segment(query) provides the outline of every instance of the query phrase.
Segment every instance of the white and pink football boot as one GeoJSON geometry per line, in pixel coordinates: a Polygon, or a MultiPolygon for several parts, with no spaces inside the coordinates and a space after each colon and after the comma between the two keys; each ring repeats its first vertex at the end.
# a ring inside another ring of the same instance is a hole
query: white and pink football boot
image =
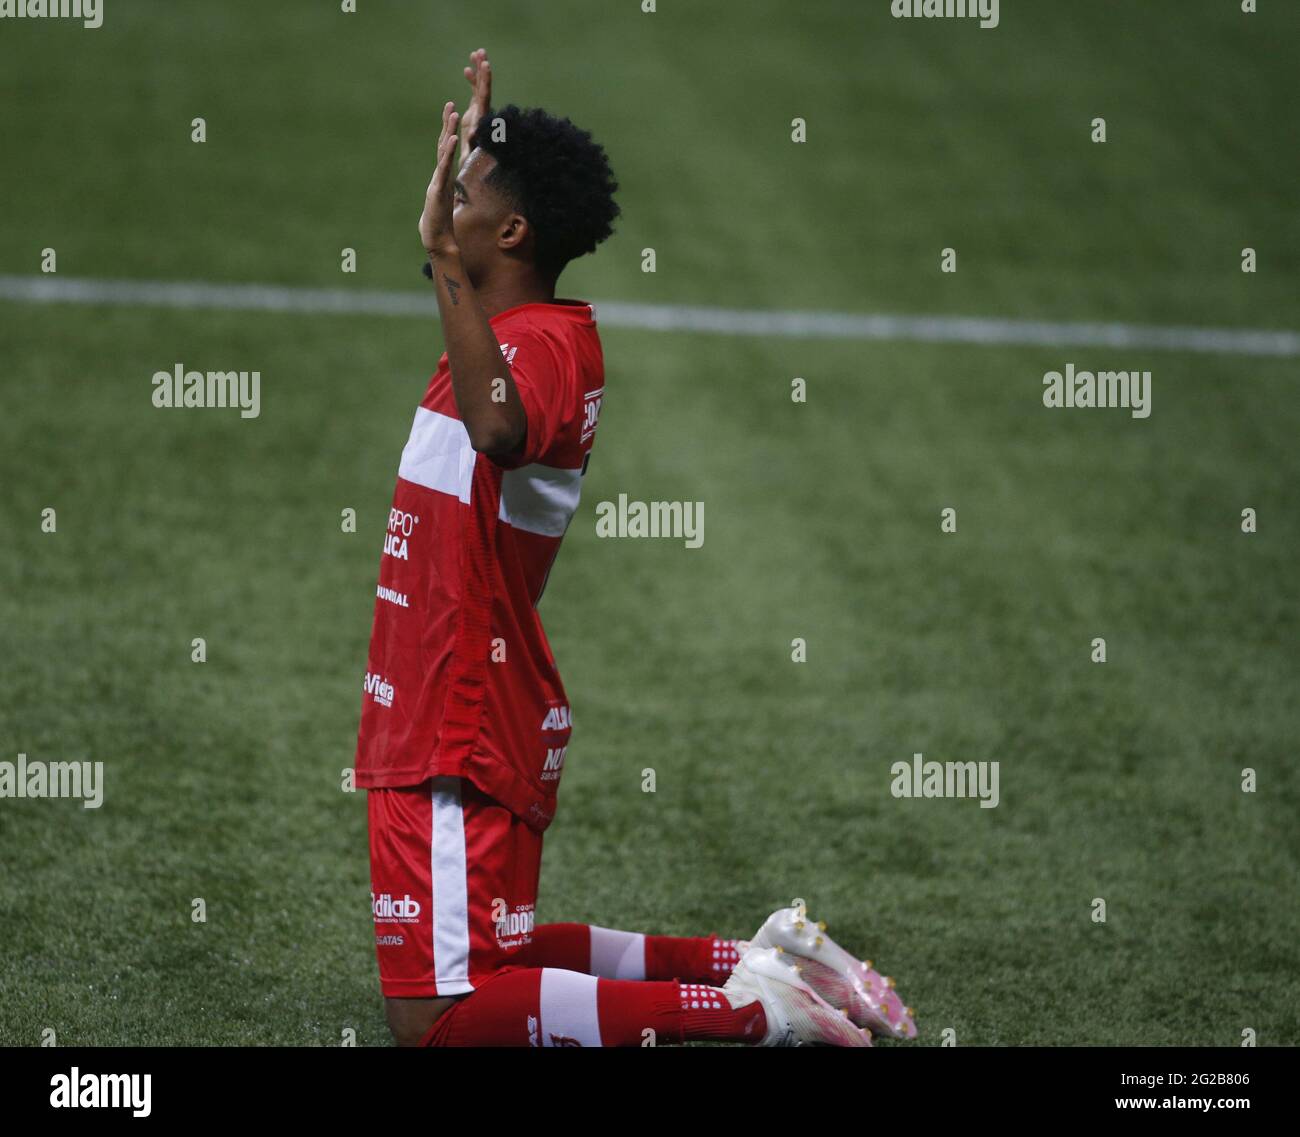
{"type": "Polygon", "coordinates": [[[893,979],[874,971],[871,960],[861,961],[835,943],[827,933],[825,922],[811,922],[801,910],[791,907],[778,910],[769,916],[752,940],[736,943],[744,961],[746,950],[771,949],[795,958],[801,979],[827,1004],[842,1011],[855,1026],[898,1039],[916,1038],[917,1032],[911,1008],[905,1006],[895,991],[893,979]]]}
{"type": "Polygon", "coordinates": [[[759,1046],[813,1046],[868,1047],[872,1045],[870,1033],[855,1026],[846,1015],[827,1004],[799,974],[800,961],[776,948],[751,947],[743,955],[722,988],[733,1007],[745,1006],[756,1000],[762,1003],[768,1028],[759,1046]]]}

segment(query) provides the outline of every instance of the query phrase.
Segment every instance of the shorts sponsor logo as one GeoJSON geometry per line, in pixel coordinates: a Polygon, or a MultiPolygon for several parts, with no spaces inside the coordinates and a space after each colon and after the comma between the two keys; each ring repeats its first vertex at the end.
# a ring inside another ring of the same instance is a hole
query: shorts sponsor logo
{"type": "Polygon", "coordinates": [[[387,892],[377,895],[372,892],[371,897],[374,922],[397,923],[413,923],[418,921],[422,910],[421,905],[407,894],[397,899],[387,892]]]}
{"type": "Polygon", "coordinates": [[[364,690],[373,697],[373,701],[384,707],[392,707],[395,694],[395,687],[380,675],[367,672],[364,683],[364,690]]]}
{"type": "Polygon", "coordinates": [[[518,947],[530,942],[535,920],[533,904],[519,905],[510,910],[503,899],[497,899],[493,904],[494,929],[498,947],[505,949],[518,947]]]}

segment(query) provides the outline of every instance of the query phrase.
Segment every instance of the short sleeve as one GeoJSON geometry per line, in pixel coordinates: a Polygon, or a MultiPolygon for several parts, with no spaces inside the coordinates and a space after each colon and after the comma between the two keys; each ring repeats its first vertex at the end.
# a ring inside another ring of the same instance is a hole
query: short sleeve
{"type": "Polygon", "coordinates": [[[506,343],[505,354],[526,415],[526,438],[522,452],[493,460],[504,468],[514,468],[542,461],[559,439],[569,411],[572,367],[566,363],[561,348],[550,337],[534,332],[522,332],[506,343]]]}

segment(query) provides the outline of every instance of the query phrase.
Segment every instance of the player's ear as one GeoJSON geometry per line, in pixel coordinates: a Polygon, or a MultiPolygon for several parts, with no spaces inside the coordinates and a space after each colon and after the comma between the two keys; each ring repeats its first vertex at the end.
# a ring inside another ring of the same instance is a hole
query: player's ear
{"type": "Polygon", "coordinates": [[[498,247],[505,251],[514,251],[522,248],[531,234],[531,228],[526,218],[522,214],[512,212],[504,218],[498,233],[498,247]]]}

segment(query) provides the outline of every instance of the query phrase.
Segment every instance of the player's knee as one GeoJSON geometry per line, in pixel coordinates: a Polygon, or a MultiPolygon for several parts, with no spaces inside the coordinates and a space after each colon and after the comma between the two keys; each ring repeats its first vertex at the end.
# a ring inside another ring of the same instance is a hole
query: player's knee
{"type": "Polygon", "coordinates": [[[385,999],[387,1021],[395,1043],[398,1047],[414,1047],[420,1045],[439,1018],[456,1003],[456,999],[451,997],[427,998],[399,998],[389,997],[385,999]]]}

